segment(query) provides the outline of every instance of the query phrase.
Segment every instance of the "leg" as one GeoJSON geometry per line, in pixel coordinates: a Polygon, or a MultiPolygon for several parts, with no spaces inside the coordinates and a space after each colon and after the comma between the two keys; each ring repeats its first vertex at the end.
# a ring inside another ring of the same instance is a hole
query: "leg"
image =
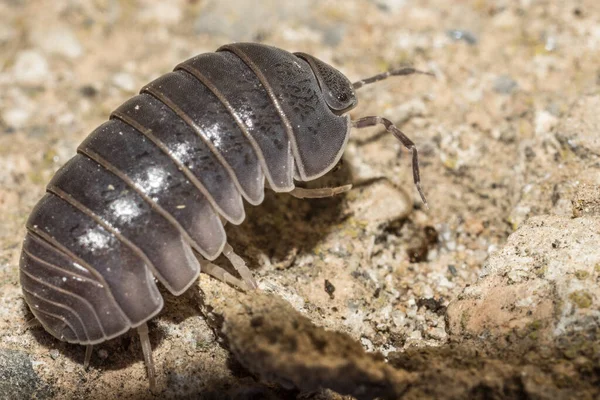
{"type": "Polygon", "coordinates": [[[258,289],[258,286],[246,264],[244,260],[234,252],[232,247],[226,242],[223,252],[225,256],[231,263],[242,279],[250,290],[258,289]]]}
{"type": "Polygon", "coordinates": [[[93,345],[86,345],[86,350],[84,362],[83,366],[86,371],[89,366],[90,360],[92,355],[93,345]]]}
{"type": "Polygon", "coordinates": [[[423,74],[432,76],[436,76],[433,73],[417,70],[411,67],[407,67],[399,69],[393,70],[381,73],[369,78],[362,80],[353,83],[353,88],[358,89],[367,84],[369,84],[386,79],[391,76],[397,76],[415,74],[423,74]]]}
{"type": "Polygon", "coordinates": [[[229,284],[242,290],[247,291],[249,286],[243,281],[235,277],[228,272],[222,268],[214,264],[209,261],[201,259],[200,261],[201,267],[201,271],[225,283],[229,284]]]}
{"type": "Polygon", "coordinates": [[[40,321],[36,318],[34,317],[26,322],[23,326],[22,328],[23,332],[27,331],[29,329],[34,328],[41,327],[41,325],[40,321]]]}
{"type": "Polygon", "coordinates": [[[293,196],[300,199],[309,198],[322,198],[335,196],[335,195],[349,191],[353,185],[349,184],[347,185],[330,188],[324,188],[312,189],[300,188],[296,187],[289,193],[293,196]]]}
{"type": "Polygon", "coordinates": [[[148,377],[149,381],[150,391],[154,391],[156,385],[155,374],[155,370],[153,361],[152,356],[152,351],[148,333],[148,328],[146,323],[141,324],[143,325],[138,326],[137,330],[140,338],[144,359],[147,370],[148,377]]]}
{"type": "Polygon", "coordinates": [[[392,133],[412,154],[412,166],[414,183],[426,208],[428,208],[428,205],[420,184],[420,176],[418,162],[418,156],[417,149],[414,143],[389,120],[385,118],[376,116],[369,116],[352,121],[352,125],[357,128],[371,127],[379,124],[383,124],[388,132],[392,133]]]}

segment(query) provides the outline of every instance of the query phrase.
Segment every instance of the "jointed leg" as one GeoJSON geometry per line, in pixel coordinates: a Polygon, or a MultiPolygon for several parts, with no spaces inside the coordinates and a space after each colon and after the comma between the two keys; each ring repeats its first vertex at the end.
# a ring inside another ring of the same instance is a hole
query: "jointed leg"
{"type": "Polygon", "coordinates": [[[25,323],[22,327],[23,332],[27,331],[28,329],[40,327],[42,326],[40,321],[36,318],[35,317],[31,319],[25,322],[25,323]]]}
{"type": "Polygon", "coordinates": [[[352,184],[329,188],[321,188],[311,189],[295,187],[290,193],[293,196],[300,199],[309,198],[322,198],[335,196],[335,195],[349,191],[352,188],[352,184]]]}
{"type": "MultiPolygon", "coordinates": [[[[40,327],[42,326],[40,322],[37,318],[32,318],[25,323],[23,327],[23,331],[33,328],[40,327]]],[[[91,358],[93,349],[93,345],[86,345],[86,350],[83,367],[86,369],[88,368],[91,358]]]]}
{"type": "Polygon", "coordinates": [[[393,76],[397,76],[415,74],[423,74],[432,76],[436,76],[432,73],[422,71],[409,67],[393,70],[381,73],[369,78],[364,79],[353,83],[353,88],[358,89],[367,84],[368,84],[383,80],[389,77],[393,76]]]}
{"type": "Polygon", "coordinates": [[[89,367],[90,360],[92,355],[93,347],[93,345],[86,345],[86,350],[83,367],[86,369],[89,367]]]}
{"type": "Polygon", "coordinates": [[[232,247],[227,243],[226,243],[223,251],[223,255],[229,260],[235,269],[239,274],[250,290],[258,289],[258,286],[246,264],[244,260],[234,252],[232,247]]]}
{"type": "Polygon", "coordinates": [[[152,351],[148,333],[148,328],[146,323],[141,324],[143,325],[138,326],[137,330],[140,338],[145,364],[147,368],[147,372],[149,381],[150,391],[154,391],[156,385],[155,374],[155,370],[153,361],[152,356],[152,351]]]}
{"type": "Polygon", "coordinates": [[[418,156],[417,149],[414,143],[388,119],[376,116],[369,116],[352,121],[353,126],[357,128],[371,127],[379,124],[383,124],[388,132],[392,133],[412,154],[412,166],[414,183],[426,208],[428,208],[426,199],[420,184],[420,176],[418,162],[418,156]]]}
{"type": "Polygon", "coordinates": [[[200,260],[201,267],[201,271],[225,283],[230,284],[242,290],[247,291],[249,286],[243,281],[237,278],[222,268],[206,260],[200,260]]]}

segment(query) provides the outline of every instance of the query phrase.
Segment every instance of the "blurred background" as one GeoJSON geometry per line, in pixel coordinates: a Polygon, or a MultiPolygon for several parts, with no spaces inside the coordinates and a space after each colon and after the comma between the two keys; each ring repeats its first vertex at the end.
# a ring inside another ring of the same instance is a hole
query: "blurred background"
{"type": "MultiPolygon", "coordinates": [[[[436,75],[394,78],[359,89],[359,106],[350,113],[353,118],[375,114],[391,119],[417,144],[421,159],[421,178],[431,208],[425,211],[412,184],[410,160],[398,141],[377,129],[354,132],[344,158],[345,166],[327,182],[356,184],[344,198],[301,202],[283,195],[268,195],[264,205],[250,212],[244,228],[229,227],[230,234],[264,288],[279,294],[316,325],[347,333],[368,351],[380,351],[385,357],[415,348],[437,347],[475,337],[501,337],[535,323],[537,336],[553,344],[557,335],[598,322],[598,280],[600,256],[596,247],[569,247],[569,240],[584,232],[598,232],[600,128],[600,4],[595,0],[425,0],[297,0],[293,1],[177,0],[56,0],[50,1],[0,0],[0,376],[20,379],[23,396],[93,396],[97,389],[134,398],[148,396],[139,346],[134,334],[97,347],[89,374],[81,370],[83,349],[56,341],[41,332],[33,336],[17,329],[29,317],[20,297],[18,262],[26,218],[54,172],[74,154],[78,144],[117,107],[146,84],[187,58],[234,41],[256,41],[312,54],[336,67],[353,81],[408,64],[436,75]],[[518,228],[521,236],[538,242],[506,242],[518,228]],[[529,231],[531,218],[542,226],[552,226],[552,231],[529,231]],[[543,275],[562,257],[566,269],[543,275]],[[504,260],[526,247],[530,258],[504,260]],[[537,298],[523,288],[538,287],[537,298]],[[563,247],[574,253],[550,253],[563,247]],[[581,266],[572,260],[585,253],[581,266]]],[[[196,297],[170,298],[164,316],[155,323],[154,353],[163,395],[176,397],[212,390],[216,393],[243,384],[259,385],[256,377],[240,367],[231,367],[231,354],[217,343],[213,326],[205,322],[206,308],[215,308],[220,295],[239,296],[228,287],[203,276],[197,289],[205,296],[199,313],[196,297]]],[[[0,383],[0,396],[16,389],[0,383]]],[[[540,376],[556,378],[553,371],[544,370],[540,376]]]]}

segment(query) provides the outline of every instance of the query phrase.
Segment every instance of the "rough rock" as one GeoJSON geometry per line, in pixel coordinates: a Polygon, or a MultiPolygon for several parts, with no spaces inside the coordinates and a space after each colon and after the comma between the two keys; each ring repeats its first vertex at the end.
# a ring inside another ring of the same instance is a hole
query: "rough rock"
{"type": "Polygon", "coordinates": [[[532,216],[542,214],[562,215],[568,217],[594,214],[599,215],[597,211],[598,198],[595,194],[600,184],[600,134],[600,116],[597,111],[600,107],[600,95],[583,95],[571,104],[564,118],[560,120],[544,110],[536,114],[536,136],[524,142],[522,149],[524,164],[522,179],[527,183],[521,190],[520,197],[510,214],[509,221],[516,227],[532,216]]]}
{"type": "Polygon", "coordinates": [[[416,376],[392,368],[385,364],[383,357],[365,352],[360,343],[343,333],[327,331],[312,324],[309,319],[301,315],[286,302],[277,296],[261,295],[247,296],[240,302],[229,305],[224,311],[223,332],[234,355],[244,366],[267,382],[275,382],[284,387],[295,387],[305,392],[312,392],[327,388],[344,395],[351,395],[358,399],[371,399],[376,398],[397,399],[412,383],[416,376]]]}
{"type": "Polygon", "coordinates": [[[27,353],[22,351],[5,349],[0,349],[0,399],[21,399],[34,398],[41,399],[50,398],[50,393],[47,386],[38,376],[34,371],[31,361],[27,353]]]}
{"type": "Polygon", "coordinates": [[[453,339],[483,337],[491,341],[501,341],[512,333],[530,334],[542,343],[553,344],[565,335],[597,329],[600,324],[600,289],[597,284],[600,277],[600,250],[596,245],[600,240],[600,219],[593,217],[567,218],[556,216],[538,216],[530,219],[518,230],[510,236],[505,246],[486,262],[479,280],[465,289],[459,297],[449,305],[447,313],[449,331],[453,339]]]}

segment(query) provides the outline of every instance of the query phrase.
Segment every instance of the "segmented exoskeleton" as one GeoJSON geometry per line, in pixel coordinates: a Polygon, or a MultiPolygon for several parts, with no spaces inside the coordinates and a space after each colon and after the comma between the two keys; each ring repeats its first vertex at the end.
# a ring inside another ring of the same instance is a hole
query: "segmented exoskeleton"
{"type": "Polygon", "coordinates": [[[132,328],[137,328],[141,337],[151,385],[155,384],[146,322],[161,310],[163,302],[154,277],[176,296],[183,293],[203,271],[243,289],[253,289],[257,286],[249,270],[228,244],[223,226],[225,221],[238,225],[246,218],[242,199],[255,206],[263,201],[265,185],[277,192],[288,192],[298,197],[325,197],[348,190],[350,186],[310,190],[295,188],[294,181],[310,181],[327,173],[340,159],[351,129],[382,124],[412,151],[414,181],[425,202],[419,183],[417,151],[413,143],[388,120],[380,117],[365,117],[352,122],[346,113],[357,104],[354,89],[389,76],[420,72],[410,68],[388,72],[353,84],[340,72],[308,54],[294,53],[260,44],[240,43],[223,46],[214,53],[203,54],[188,60],[143,88],[140,94],[127,101],[112,113],[110,119],[91,133],[78,149],[78,154],[58,171],[47,187],[47,193],[36,206],[28,221],[20,266],[21,282],[26,302],[35,316],[47,331],[61,340],[88,345],[85,364],[89,362],[92,345],[118,336],[132,328]],[[210,262],[223,252],[241,276],[237,278],[210,262]]]}

